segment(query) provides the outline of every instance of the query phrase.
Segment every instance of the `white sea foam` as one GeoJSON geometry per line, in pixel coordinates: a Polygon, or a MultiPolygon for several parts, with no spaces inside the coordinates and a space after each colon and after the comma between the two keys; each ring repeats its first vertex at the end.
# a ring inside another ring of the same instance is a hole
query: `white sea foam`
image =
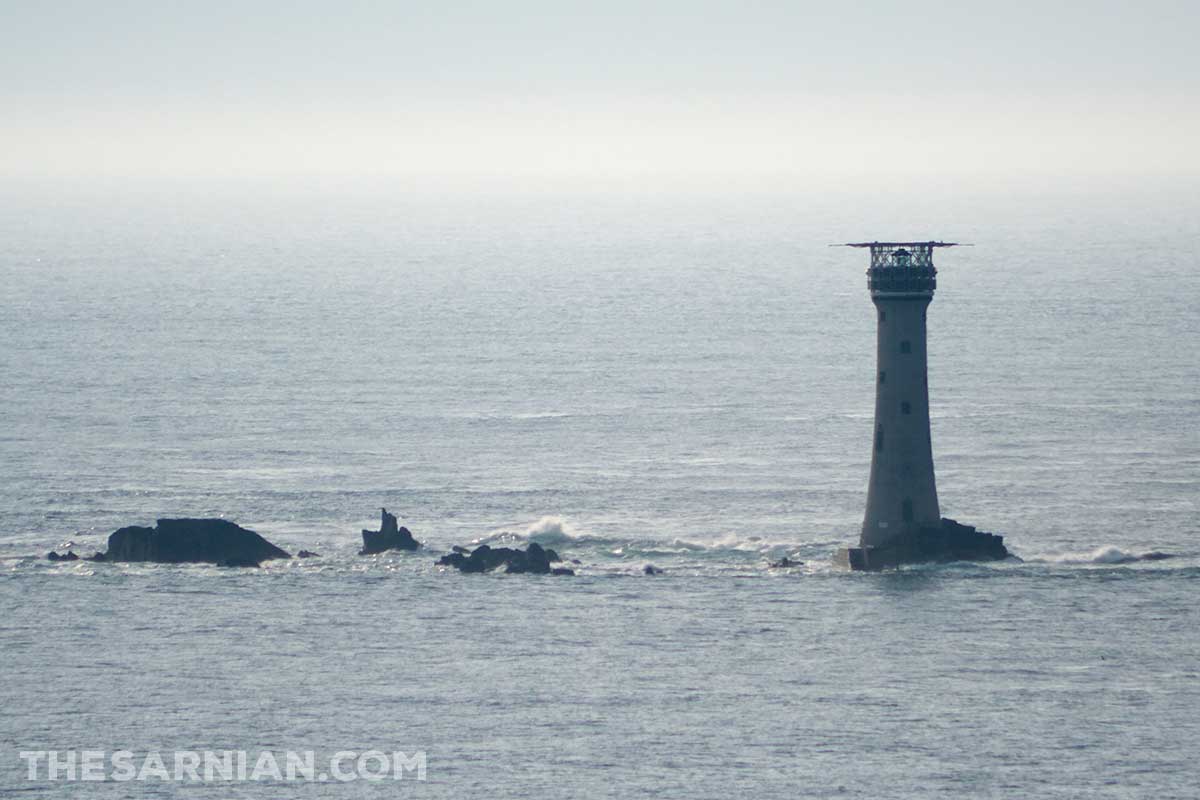
{"type": "Polygon", "coordinates": [[[564,518],[556,516],[544,516],[536,522],[527,527],[523,534],[524,538],[530,541],[535,541],[541,544],[577,541],[583,538],[564,518]]]}
{"type": "Polygon", "coordinates": [[[1051,563],[1068,564],[1124,564],[1142,561],[1160,560],[1171,557],[1167,554],[1154,551],[1139,554],[1125,550],[1113,545],[1104,545],[1092,551],[1083,553],[1066,553],[1047,556],[1040,559],[1032,559],[1051,563]]]}
{"type": "Polygon", "coordinates": [[[562,517],[546,515],[526,527],[523,531],[517,532],[506,529],[497,530],[476,541],[476,544],[510,541],[534,541],[543,545],[581,542],[591,538],[577,530],[562,517]]]}
{"type": "Polygon", "coordinates": [[[723,553],[762,554],[795,550],[803,545],[793,542],[768,541],[757,535],[743,536],[731,532],[709,539],[675,537],[669,540],[659,540],[652,537],[608,537],[591,534],[576,527],[561,516],[547,514],[518,532],[507,528],[496,530],[476,540],[474,544],[510,544],[520,542],[536,542],[543,545],[558,546],[567,545],[604,547],[611,555],[667,555],[700,554],[719,555],[723,553]]]}
{"type": "Polygon", "coordinates": [[[795,542],[769,541],[758,535],[744,536],[733,533],[727,533],[709,541],[698,541],[690,539],[674,538],[667,547],[682,550],[699,552],[703,551],[708,552],[735,551],[743,553],[764,553],[777,550],[792,550],[802,546],[795,542]]]}

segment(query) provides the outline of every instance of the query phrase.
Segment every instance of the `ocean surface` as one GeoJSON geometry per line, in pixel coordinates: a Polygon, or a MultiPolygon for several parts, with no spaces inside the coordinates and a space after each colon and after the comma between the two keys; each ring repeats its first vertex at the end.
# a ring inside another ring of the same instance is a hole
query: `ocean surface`
{"type": "Polygon", "coordinates": [[[1200,185],[1181,182],[1065,188],[1051,184],[988,190],[933,182],[928,191],[834,189],[429,192],[400,186],[8,185],[0,194],[0,794],[21,797],[836,798],[1023,797],[1196,798],[1200,777],[1200,185]],[[976,245],[938,251],[939,287],[928,315],[932,433],[942,514],[1002,535],[1020,561],[914,567],[870,576],[834,569],[832,551],[858,538],[871,453],[875,316],[865,288],[865,253],[826,245],[879,238],[947,239],[976,245]],[[28,781],[20,750],[425,751],[425,782],[106,782],[28,781]],[[223,516],[315,558],[250,569],[46,562],[47,550],[101,551],[113,529],[178,516],[223,516]],[[579,561],[575,578],[459,574],[433,565],[451,545],[532,540],[579,561]],[[420,553],[359,557],[360,528],[378,526],[380,506],[395,512],[426,546],[420,553]],[[792,570],[767,566],[783,555],[805,562],[792,570]]]}

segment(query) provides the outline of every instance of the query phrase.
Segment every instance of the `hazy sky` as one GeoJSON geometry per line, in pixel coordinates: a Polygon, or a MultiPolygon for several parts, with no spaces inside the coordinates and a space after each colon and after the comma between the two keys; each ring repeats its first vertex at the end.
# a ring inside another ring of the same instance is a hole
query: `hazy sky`
{"type": "Polygon", "coordinates": [[[686,175],[721,176],[912,174],[936,167],[952,173],[1200,173],[1200,2],[1165,0],[1138,2],[752,2],[467,2],[72,2],[0,0],[0,175],[251,175],[255,174],[529,176],[686,175]]]}

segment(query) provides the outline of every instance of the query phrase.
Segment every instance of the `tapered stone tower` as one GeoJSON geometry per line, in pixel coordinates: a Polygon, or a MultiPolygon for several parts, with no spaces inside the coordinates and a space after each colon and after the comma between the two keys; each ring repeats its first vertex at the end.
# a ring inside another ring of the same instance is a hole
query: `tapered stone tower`
{"type": "Polygon", "coordinates": [[[864,243],[851,246],[871,248],[871,265],[868,271],[868,288],[877,312],[877,376],[872,461],[861,540],[862,546],[878,546],[904,532],[941,523],[932,452],[928,396],[926,316],[936,285],[936,270],[932,262],[933,248],[954,246],[940,241],[915,243],[864,243]]]}
{"type": "Polygon", "coordinates": [[[859,547],[842,551],[841,557],[852,567],[860,569],[878,568],[911,561],[1006,557],[1001,538],[941,518],[932,452],[927,371],[926,316],[936,285],[936,271],[931,257],[935,248],[956,246],[954,242],[856,242],[845,246],[870,249],[871,265],[867,272],[869,291],[877,312],[877,369],[872,461],[859,547]]]}

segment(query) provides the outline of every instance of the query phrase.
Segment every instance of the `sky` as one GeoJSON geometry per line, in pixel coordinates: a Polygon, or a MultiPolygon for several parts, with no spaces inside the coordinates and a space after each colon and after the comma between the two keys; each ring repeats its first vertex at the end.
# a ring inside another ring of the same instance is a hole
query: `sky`
{"type": "Polygon", "coordinates": [[[656,178],[870,180],[926,174],[1200,175],[1200,3],[1170,0],[1066,2],[708,2],[704,0],[584,3],[514,0],[483,2],[157,2],[72,2],[0,0],[0,177],[310,175],[531,179],[656,178]]]}

